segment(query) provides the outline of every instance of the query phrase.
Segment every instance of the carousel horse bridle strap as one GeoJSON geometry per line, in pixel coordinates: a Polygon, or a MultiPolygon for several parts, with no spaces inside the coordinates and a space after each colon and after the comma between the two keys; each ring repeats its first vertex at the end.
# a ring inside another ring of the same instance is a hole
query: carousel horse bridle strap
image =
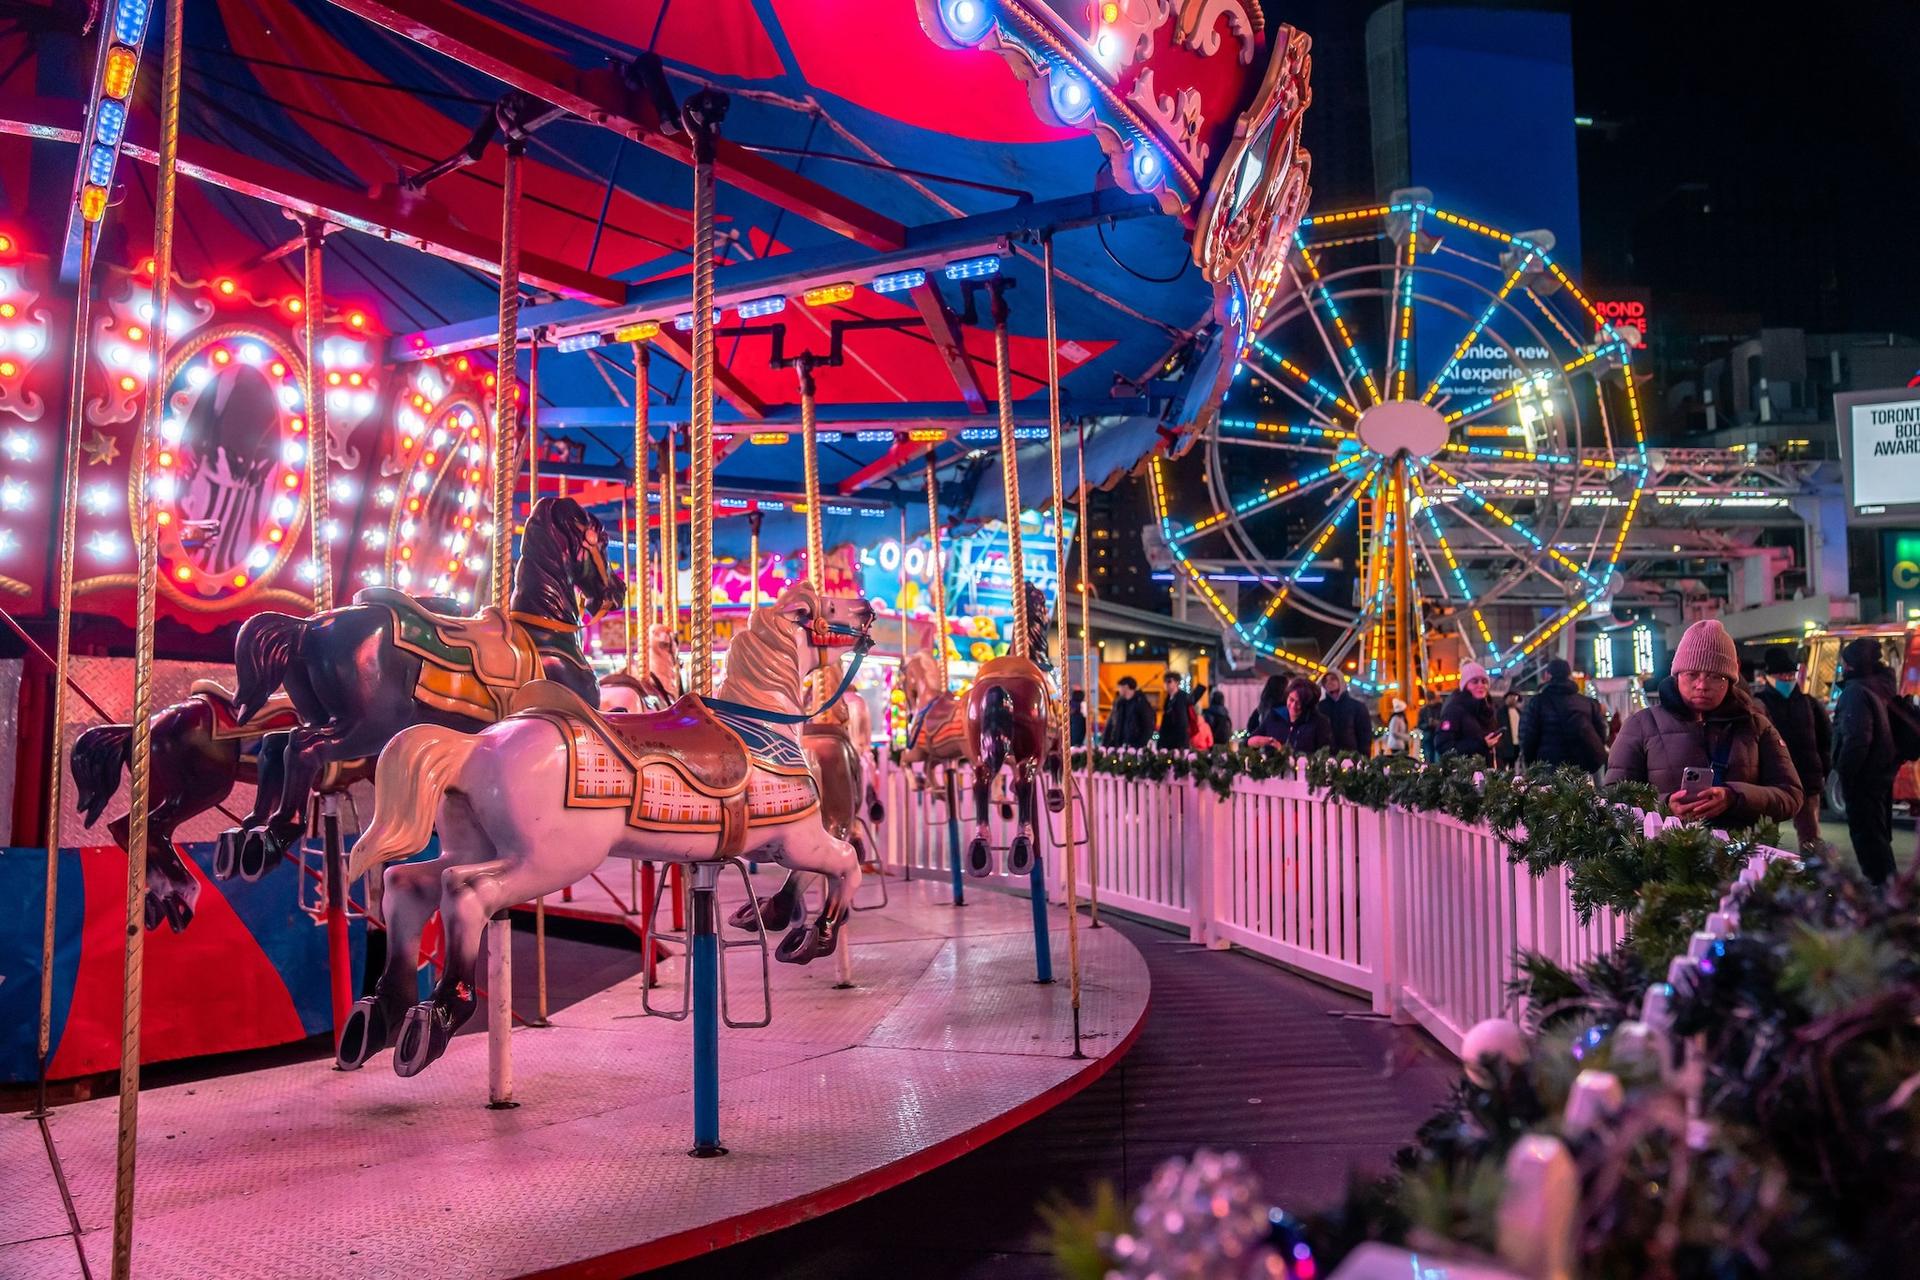
{"type": "Polygon", "coordinates": [[[873,642],[870,634],[845,624],[831,623],[825,629],[827,635],[854,636],[853,658],[836,690],[819,707],[798,713],[784,713],[738,703],[715,697],[702,699],[709,707],[746,718],[771,723],[797,725],[811,721],[840,701],[850,689],[873,642]]]}

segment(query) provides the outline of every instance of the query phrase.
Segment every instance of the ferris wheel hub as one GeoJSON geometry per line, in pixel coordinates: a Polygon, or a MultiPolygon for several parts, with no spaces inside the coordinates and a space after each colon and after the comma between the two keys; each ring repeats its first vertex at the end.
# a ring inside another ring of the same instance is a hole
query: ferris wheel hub
{"type": "Polygon", "coordinates": [[[1409,400],[1388,400],[1366,409],[1359,416],[1355,430],[1362,445],[1385,458],[1393,458],[1403,451],[1414,457],[1429,457],[1439,453],[1448,442],[1450,430],[1442,412],[1422,402],[1409,400]]]}

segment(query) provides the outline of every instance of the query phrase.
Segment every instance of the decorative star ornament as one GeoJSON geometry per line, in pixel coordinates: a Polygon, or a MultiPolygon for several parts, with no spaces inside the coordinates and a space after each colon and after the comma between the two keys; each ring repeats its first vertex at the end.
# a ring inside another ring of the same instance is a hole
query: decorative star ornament
{"type": "Polygon", "coordinates": [[[119,456],[119,448],[117,440],[98,428],[93,428],[81,441],[81,448],[87,455],[87,465],[104,465],[112,463],[119,456]]]}

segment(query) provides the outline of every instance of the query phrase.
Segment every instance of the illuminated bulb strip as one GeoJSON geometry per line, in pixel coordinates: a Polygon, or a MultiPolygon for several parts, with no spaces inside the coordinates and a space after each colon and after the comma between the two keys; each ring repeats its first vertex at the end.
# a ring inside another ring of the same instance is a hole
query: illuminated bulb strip
{"type": "Polygon", "coordinates": [[[1410,471],[1410,478],[1428,524],[1436,539],[1465,603],[1469,606],[1485,644],[1487,653],[1497,655],[1497,648],[1489,627],[1468,585],[1462,569],[1434,511],[1434,504],[1427,494],[1418,473],[1410,471]]]}
{"type": "Polygon", "coordinates": [[[1299,435],[1332,440],[1349,441],[1357,438],[1354,431],[1319,426],[1261,422],[1243,419],[1222,419],[1219,424],[1222,429],[1277,435],[1299,435]]]}
{"type": "MultiPolygon", "coordinates": [[[[1511,243],[1517,242],[1517,237],[1488,225],[1424,204],[1416,206],[1419,212],[1431,215],[1452,225],[1496,239],[1511,243]]],[[[1528,248],[1535,248],[1529,243],[1528,248]]]]}
{"type": "Polygon", "coordinates": [[[1266,345],[1263,341],[1255,339],[1253,349],[1303,384],[1347,413],[1357,417],[1360,410],[1342,396],[1323,385],[1285,357],[1266,345]]]}
{"type": "Polygon", "coordinates": [[[1526,640],[1516,652],[1499,667],[1495,668],[1491,674],[1498,674],[1503,670],[1522,661],[1592,606],[1591,599],[1582,598],[1571,605],[1568,611],[1526,640]]]}
{"type": "Polygon", "coordinates": [[[1311,252],[1297,230],[1293,239],[1302,261],[1306,265],[1327,310],[1344,345],[1355,372],[1359,374],[1368,392],[1372,404],[1380,404],[1381,397],[1370,371],[1365,364],[1349,331],[1344,318],[1338,309],[1311,252]]]}
{"type": "MultiPolygon", "coordinates": [[[[1363,614],[1363,621],[1370,623],[1367,632],[1369,659],[1369,677],[1377,681],[1385,645],[1385,627],[1378,621],[1389,576],[1383,568],[1378,574],[1375,589],[1363,614]]],[[[1378,541],[1381,545],[1390,547],[1394,536],[1395,516],[1393,497],[1389,496],[1387,509],[1378,541]]]]}
{"type": "Polygon", "coordinates": [[[1477,340],[1484,328],[1533,263],[1535,255],[1530,251],[1503,282],[1501,287],[1427,388],[1421,399],[1422,404],[1431,404],[1442,383],[1477,340]]]}
{"type": "Polygon", "coordinates": [[[1383,205],[1359,209],[1316,215],[1302,219],[1299,225],[1303,227],[1312,226],[1331,225],[1368,218],[1384,216],[1389,213],[1411,207],[1403,205],[1383,205]]]}
{"type": "Polygon", "coordinates": [[[1558,549],[1545,543],[1533,530],[1487,502],[1472,484],[1450,473],[1437,464],[1430,463],[1429,467],[1435,474],[1456,487],[1482,511],[1524,538],[1538,550],[1543,552],[1561,566],[1574,573],[1591,586],[1598,587],[1604,584],[1585,569],[1558,549]]]}
{"type": "MultiPolygon", "coordinates": [[[[1636,385],[1631,364],[1631,353],[1626,351],[1627,364],[1624,373],[1624,383],[1636,449],[1644,466],[1646,459],[1646,445],[1643,422],[1639,404],[1636,385]]],[[[1622,346],[1623,353],[1626,349],[1622,346]]]]}
{"type": "MultiPolygon", "coordinates": [[[[1479,413],[1514,397],[1527,379],[1519,379],[1499,392],[1476,403],[1446,415],[1444,421],[1449,424],[1479,413]]],[[[1609,343],[1581,355],[1561,366],[1562,374],[1571,374],[1597,361],[1617,347],[1618,343],[1609,343]]]]}
{"type": "Polygon", "coordinates": [[[1263,626],[1273,618],[1284,604],[1292,589],[1331,539],[1336,530],[1357,507],[1361,495],[1375,479],[1384,464],[1385,459],[1377,459],[1362,478],[1352,489],[1343,503],[1324,524],[1313,544],[1300,562],[1282,583],[1281,587],[1262,612],[1259,624],[1263,626]]]}
{"type": "MultiPolygon", "coordinates": [[[[1456,442],[1451,442],[1444,446],[1444,452],[1551,465],[1573,465],[1576,460],[1569,455],[1539,453],[1531,450],[1468,445],[1456,442]]],[[[1580,460],[1585,465],[1611,469],[1630,466],[1632,464],[1617,464],[1598,459],[1580,460]]]]}
{"type": "MultiPolygon", "coordinates": [[[[1285,483],[1271,487],[1237,504],[1231,514],[1244,516],[1261,510],[1283,498],[1297,494],[1338,476],[1342,471],[1369,458],[1369,454],[1353,453],[1327,466],[1302,475],[1285,483]]],[[[1229,519],[1229,513],[1218,512],[1170,535],[1172,540],[1185,542],[1229,519]]]]}
{"type": "Polygon", "coordinates": [[[1412,306],[1414,277],[1420,224],[1420,213],[1416,211],[1410,223],[1401,292],[1396,364],[1394,378],[1393,399],[1405,400],[1410,351],[1413,310],[1412,306]]]}
{"type": "Polygon", "coordinates": [[[1643,488],[1636,488],[1630,498],[1613,546],[1610,558],[1610,564],[1617,564],[1621,556],[1631,526],[1644,492],[1643,488]]]}

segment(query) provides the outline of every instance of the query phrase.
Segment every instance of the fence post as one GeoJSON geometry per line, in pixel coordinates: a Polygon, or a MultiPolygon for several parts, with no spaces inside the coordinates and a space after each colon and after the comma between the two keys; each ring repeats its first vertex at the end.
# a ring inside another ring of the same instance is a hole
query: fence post
{"type": "Polygon", "coordinates": [[[1398,933],[1401,917],[1397,878],[1393,873],[1389,822],[1396,822],[1397,816],[1391,809],[1372,810],[1361,808],[1357,810],[1360,929],[1362,948],[1370,978],[1371,1010],[1377,1014],[1391,1014],[1398,1006],[1398,933]]]}

